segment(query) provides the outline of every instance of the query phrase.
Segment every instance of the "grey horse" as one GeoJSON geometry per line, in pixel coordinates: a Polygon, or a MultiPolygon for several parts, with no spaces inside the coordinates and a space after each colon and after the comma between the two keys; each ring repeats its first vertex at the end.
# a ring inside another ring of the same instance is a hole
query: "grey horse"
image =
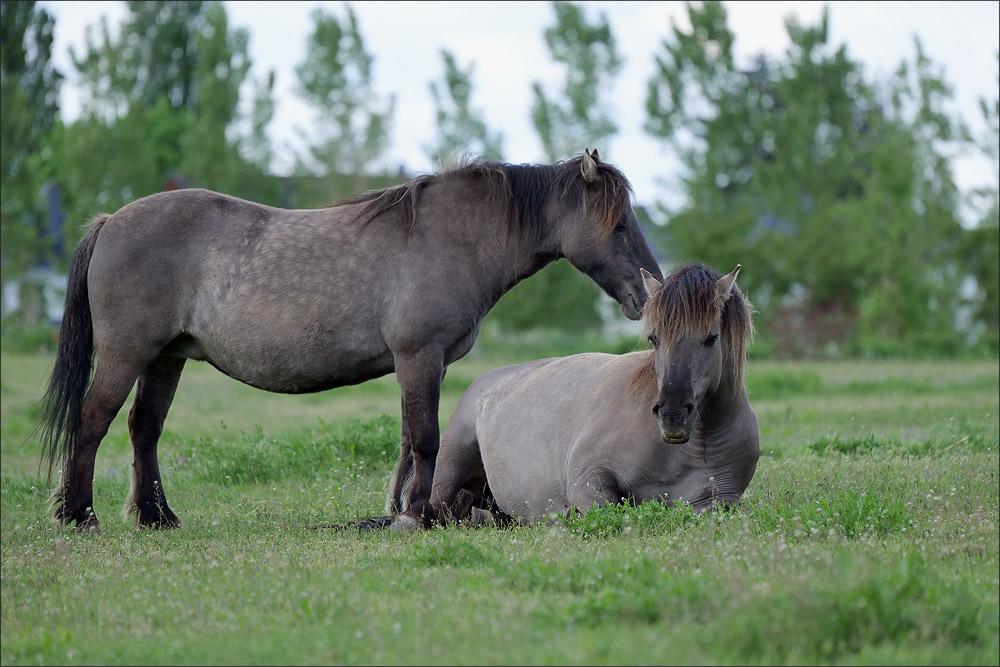
{"type": "MultiPolygon", "coordinates": [[[[746,347],[753,334],[751,307],[735,283],[740,266],[725,276],[702,264],[688,263],[676,269],[662,282],[643,270],[644,282],[650,296],[645,306],[645,327],[653,349],[620,355],[593,353],[546,359],[491,370],[473,382],[459,401],[443,434],[430,500],[437,522],[461,521],[488,510],[496,520],[534,520],[615,502],[640,502],[652,499],[689,503],[697,511],[736,504],[755,473],[759,452],[758,424],[744,385],[746,347]]],[[[406,517],[396,517],[390,528],[411,529],[417,525],[406,517]]]]}

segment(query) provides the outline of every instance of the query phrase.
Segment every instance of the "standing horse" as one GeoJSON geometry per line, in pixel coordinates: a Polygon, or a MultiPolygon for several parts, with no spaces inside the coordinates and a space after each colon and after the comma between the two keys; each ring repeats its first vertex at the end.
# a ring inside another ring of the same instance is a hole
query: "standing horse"
{"type": "MultiPolygon", "coordinates": [[[[438,522],[466,519],[474,508],[491,510],[496,518],[538,519],[552,512],[570,512],[597,504],[654,499],[690,503],[699,513],[717,504],[733,506],[753,478],[759,455],[758,424],[744,386],[746,347],[753,333],[749,304],[734,283],[741,266],[724,276],[699,263],[680,266],[663,283],[643,270],[644,283],[650,295],[644,309],[646,332],[654,349],[621,355],[587,354],[539,360],[489,371],[472,383],[458,403],[443,434],[430,501],[438,522]]],[[[411,529],[419,525],[402,515],[392,522],[392,529],[411,529]]]]}
{"type": "Polygon", "coordinates": [[[167,505],[157,458],[158,441],[186,359],[205,360],[227,375],[257,388],[280,393],[307,393],[358,383],[396,371],[401,391],[401,449],[389,492],[386,510],[421,518],[428,506],[439,440],[438,415],[440,388],[446,366],[470,351],[484,317],[505,292],[549,263],[564,257],[618,301],[624,315],[638,320],[645,300],[640,268],[658,269],[631,207],[631,185],[618,169],[601,161],[596,151],[555,165],[517,165],[476,162],[316,210],[280,210],[201,189],[180,190],[148,196],[93,221],[77,249],[71,270],[55,365],[42,405],[42,443],[50,477],[55,466],[61,466],[61,478],[51,497],[54,520],[85,530],[99,530],[92,490],[97,450],[113,419],[138,381],[128,423],[134,453],[131,488],[124,510],[139,526],[176,527],[181,521],[167,505]]]}

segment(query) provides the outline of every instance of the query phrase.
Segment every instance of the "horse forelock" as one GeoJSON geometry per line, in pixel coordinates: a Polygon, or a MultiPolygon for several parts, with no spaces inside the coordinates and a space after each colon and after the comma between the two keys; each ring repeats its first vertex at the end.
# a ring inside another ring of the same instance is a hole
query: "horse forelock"
{"type": "MultiPolygon", "coordinates": [[[[720,320],[719,342],[723,347],[723,377],[734,388],[740,388],[744,384],[747,348],[754,335],[750,303],[735,284],[727,300],[721,300],[715,285],[722,276],[711,268],[696,262],[690,262],[676,268],[663,282],[662,288],[646,302],[643,312],[646,333],[666,342],[683,335],[707,336],[716,319],[720,320]]],[[[656,382],[653,351],[634,375],[630,384],[630,390],[644,383],[656,382]]]]}
{"type": "Polygon", "coordinates": [[[588,196],[598,187],[593,216],[596,222],[594,232],[600,239],[610,235],[631,206],[632,185],[621,171],[612,165],[603,163],[597,165],[601,177],[596,184],[585,184],[581,168],[582,156],[553,164],[514,164],[494,162],[465,156],[457,165],[435,174],[423,175],[400,185],[367,193],[336,202],[332,206],[367,203],[356,218],[364,224],[393,207],[399,206],[401,220],[409,229],[415,224],[421,189],[431,184],[471,178],[481,178],[487,185],[490,199],[504,205],[506,222],[510,231],[520,238],[537,239],[543,232],[545,204],[553,196],[580,197],[582,212],[588,213],[588,196]]]}

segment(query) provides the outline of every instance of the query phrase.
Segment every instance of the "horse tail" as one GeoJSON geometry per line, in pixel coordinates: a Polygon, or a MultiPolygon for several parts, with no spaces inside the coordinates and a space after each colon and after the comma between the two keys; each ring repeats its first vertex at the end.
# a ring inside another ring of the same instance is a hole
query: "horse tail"
{"type": "Polygon", "coordinates": [[[110,216],[105,214],[93,219],[78,246],[69,273],[64,313],[60,326],[55,364],[46,391],[42,399],[39,423],[41,430],[42,460],[48,462],[48,478],[51,482],[53,468],[67,459],[74,449],[79,432],[83,399],[91,378],[94,354],[92,317],[90,309],[87,279],[89,266],[100,229],[110,216]]]}

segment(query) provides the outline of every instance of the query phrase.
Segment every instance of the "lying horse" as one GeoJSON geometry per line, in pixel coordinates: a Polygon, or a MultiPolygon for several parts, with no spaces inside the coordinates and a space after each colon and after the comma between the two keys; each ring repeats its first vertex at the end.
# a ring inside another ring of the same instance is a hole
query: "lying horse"
{"type": "MultiPolygon", "coordinates": [[[[735,283],[740,266],[724,277],[702,264],[690,263],[678,268],[662,283],[643,270],[644,284],[650,296],[644,308],[645,328],[653,349],[621,355],[587,354],[537,360],[488,372],[473,382],[460,400],[443,434],[430,500],[437,522],[464,520],[476,509],[493,511],[494,518],[530,520],[607,503],[644,501],[655,498],[688,503],[700,512],[719,504],[727,507],[736,503],[754,476],[759,454],[758,424],[744,386],[746,347],[753,333],[750,306],[735,283]]],[[[409,529],[419,525],[397,516],[390,528],[409,529]]]]}
{"type": "Polygon", "coordinates": [[[181,521],[168,506],[158,464],[158,441],[186,360],[203,360],[245,384],[273,392],[305,393],[358,383],[396,371],[402,399],[401,448],[387,500],[387,511],[425,515],[439,444],[439,395],[446,366],[471,350],[483,319],[505,292],[549,263],[564,257],[619,302],[623,315],[638,320],[646,297],[639,268],[659,271],[631,206],[631,185],[618,169],[601,161],[596,151],[552,166],[476,162],[316,210],[277,209],[205,190],[181,190],[151,195],[94,220],[77,249],[70,272],[66,305],[54,367],[41,413],[43,456],[63,473],[52,498],[54,520],[85,530],[98,531],[100,524],[92,506],[96,452],[113,419],[137,385],[128,423],[133,449],[132,484],[125,508],[139,526],[177,527],[181,521]]]}

